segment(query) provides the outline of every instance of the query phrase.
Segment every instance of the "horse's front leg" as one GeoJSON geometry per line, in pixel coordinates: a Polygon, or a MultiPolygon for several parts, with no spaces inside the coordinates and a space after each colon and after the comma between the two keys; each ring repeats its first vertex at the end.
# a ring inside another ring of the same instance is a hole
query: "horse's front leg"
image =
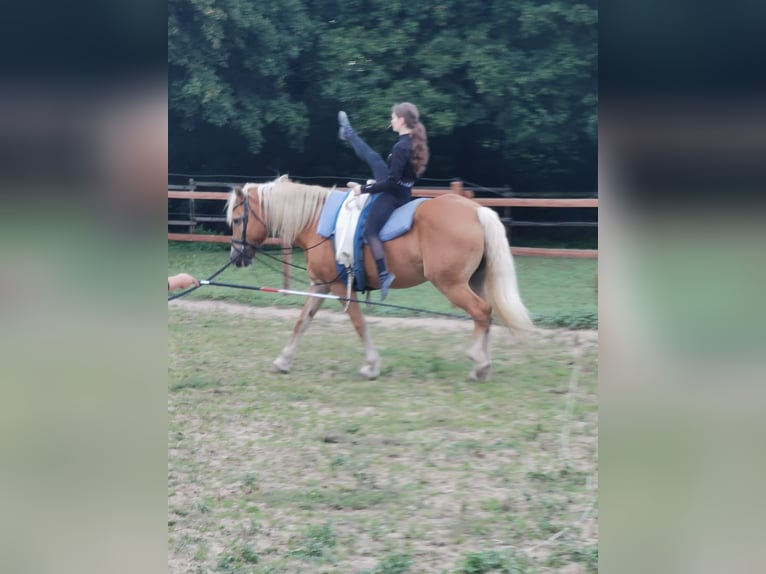
{"type": "MultiPolygon", "coordinates": [[[[324,298],[316,297],[308,297],[302,309],[299,317],[295,325],[288,344],[284,347],[280,354],[272,363],[274,369],[282,372],[287,373],[291,370],[292,362],[299,342],[324,300],[324,298]]],[[[309,289],[310,293],[325,294],[330,290],[326,284],[315,285],[312,284],[309,289]]]]}
{"type": "Polygon", "coordinates": [[[473,363],[473,367],[469,375],[470,380],[484,381],[489,377],[491,369],[490,344],[490,334],[491,306],[466,284],[456,283],[446,285],[438,278],[431,278],[432,283],[449,299],[452,304],[466,311],[474,319],[474,328],[471,347],[467,350],[467,354],[473,363]]]}
{"type": "MultiPolygon", "coordinates": [[[[364,345],[365,361],[359,372],[365,378],[371,380],[377,378],[380,372],[380,356],[375,348],[370,335],[366,321],[358,303],[350,301],[347,312],[356,330],[364,345]]],[[[346,298],[346,290],[344,285],[340,284],[334,284],[332,289],[333,293],[343,298],[346,298]]],[[[345,306],[345,301],[341,300],[341,304],[345,306]]]]}

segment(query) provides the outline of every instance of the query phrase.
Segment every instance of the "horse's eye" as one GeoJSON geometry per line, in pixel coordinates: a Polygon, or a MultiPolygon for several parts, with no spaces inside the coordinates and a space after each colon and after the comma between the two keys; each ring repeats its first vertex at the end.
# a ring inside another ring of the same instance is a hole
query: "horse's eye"
{"type": "Polygon", "coordinates": [[[239,225],[242,223],[243,219],[242,217],[237,217],[239,218],[234,218],[232,221],[233,225],[239,225]]]}

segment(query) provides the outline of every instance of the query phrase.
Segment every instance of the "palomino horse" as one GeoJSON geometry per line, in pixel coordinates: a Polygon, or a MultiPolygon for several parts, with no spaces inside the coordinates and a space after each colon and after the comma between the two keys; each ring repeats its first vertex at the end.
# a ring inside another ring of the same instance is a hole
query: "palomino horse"
{"type": "MultiPolygon", "coordinates": [[[[493,310],[511,331],[530,329],[532,323],[518,291],[514,265],[502,223],[494,211],[459,195],[444,195],[421,203],[415,211],[412,228],[406,233],[384,244],[388,266],[396,278],[391,289],[404,289],[429,281],[455,305],[468,313],[474,321],[472,344],[466,352],[473,363],[470,379],[485,380],[490,373],[490,321],[493,310]]],[[[238,267],[250,265],[257,247],[269,236],[280,236],[285,242],[304,249],[312,293],[346,296],[346,286],[338,277],[333,244],[318,235],[317,224],[323,206],[332,189],[294,182],[283,176],[271,182],[233,188],[226,209],[227,220],[232,229],[231,259],[238,267]]],[[[288,342],[273,365],[278,371],[289,372],[299,341],[324,300],[320,297],[308,297],[288,342]]],[[[364,345],[365,361],[360,374],[370,380],[380,373],[380,357],[373,344],[365,320],[357,302],[348,305],[349,316],[364,345]]],[[[378,288],[376,265],[367,247],[364,248],[364,264],[370,287],[378,288]]]]}

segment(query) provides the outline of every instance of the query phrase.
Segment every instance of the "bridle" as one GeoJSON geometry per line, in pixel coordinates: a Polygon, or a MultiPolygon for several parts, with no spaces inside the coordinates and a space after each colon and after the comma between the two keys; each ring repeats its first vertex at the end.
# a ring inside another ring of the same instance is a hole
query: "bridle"
{"type": "Polygon", "coordinates": [[[241,202],[235,205],[233,209],[235,209],[241,205],[244,205],[243,215],[232,220],[232,225],[242,224],[242,230],[241,239],[231,238],[232,247],[236,252],[236,256],[230,259],[237,260],[243,257],[246,246],[254,250],[252,251],[257,251],[260,245],[247,241],[247,227],[249,219],[249,214],[252,214],[256,221],[262,224],[268,232],[268,227],[265,221],[250,207],[247,194],[244,194],[241,202]]]}

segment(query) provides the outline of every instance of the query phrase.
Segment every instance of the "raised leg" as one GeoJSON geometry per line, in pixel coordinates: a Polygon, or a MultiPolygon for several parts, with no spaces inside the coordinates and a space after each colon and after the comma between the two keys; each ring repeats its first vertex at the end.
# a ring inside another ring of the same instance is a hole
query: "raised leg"
{"type": "MultiPolygon", "coordinates": [[[[365,356],[365,361],[359,372],[365,378],[370,380],[377,378],[380,372],[380,356],[375,348],[370,335],[366,321],[358,303],[352,301],[348,307],[348,314],[357,332],[363,343],[365,356]]],[[[345,287],[341,284],[333,284],[332,292],[340,296],[345,297],[345,287]]],[[[341,301],[341,305],[345,305],[345,301],[341,301]]]]}
{"type": "MultiPolygon", "coordinates": [[[[325,298],[313,297],[308,297],[302,309],[299,317],[295,325],[290,339],[279,355],[272,363],[275,370],[287,373],[290,371],[298,343],[313,319],[323,302],[325,298]]],[[[313,293],[324,294],[328,293],[329,289],[327,285],[311,285],[308,290],[313,293]]]]}
{"type": "Polygon", "coordinates": [[[362,139],[348,123],[348,119],[342,111],[339,115],[339,121],[341,124],[342,139],[345,139],[352,147],[356,155],[361,159],[367,163],[371,170],[373,178],[377,181],[383,181],[387,179],[389,172],[388,165],[385,160],[362,139]],[[341,114],[343,114],[343,119],[341,119],[341,114]]]}

